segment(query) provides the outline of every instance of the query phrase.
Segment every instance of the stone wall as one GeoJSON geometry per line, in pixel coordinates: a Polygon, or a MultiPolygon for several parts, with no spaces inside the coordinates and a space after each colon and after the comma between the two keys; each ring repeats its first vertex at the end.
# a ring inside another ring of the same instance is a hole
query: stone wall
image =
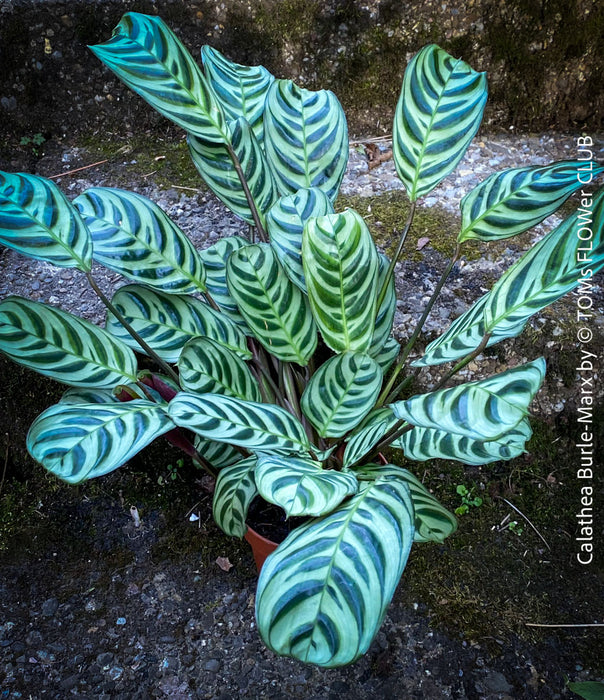
{"type": "Polygon", "coordinates": [[[404,68],[411,55],[425,44],[434,41],[478,70],[489,71],[490,98],[484,123],[491,129],[594,131],[602,129],[604,44],[604,5],[594,0],[466,0],[420,0],[412,4],[397,0],[151,0],[0,0],[0,131],[15,137],[39,132],[47,138],[84,129],[118,127],[125,133],[136,128],[165,128],[165,123],[106,70],[85,46],[106,40],[124,12],[131,10],[161,15],[178,34],[196,57],[201,45],[208,42],[239,63],[263,63],[279,77],[289,77],[309,88],[329,87],[338,95],[349,117],[351,135],[389,133],[404,68]]]}

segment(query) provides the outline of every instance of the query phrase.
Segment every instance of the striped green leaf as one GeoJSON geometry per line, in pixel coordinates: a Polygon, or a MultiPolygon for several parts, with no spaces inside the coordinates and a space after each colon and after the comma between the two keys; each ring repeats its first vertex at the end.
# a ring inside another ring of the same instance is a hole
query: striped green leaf
{"type": "Polygon", "coordinates": [[[262,143],[264,133],[263,120],[265,99],[269,88],[274,80],[274,76],[263,66],[246,66],[229,61],[217,50],[205,44],[201,52],[205,74],[215,94],[222,106],[227,119],[231,120],[243,116],[251,126],[259,142],[262,143]]]}
{"type": "Polygon", "coordinates": [[[77,483],[109,473],[122,465],[157,437],[175,427],[163,408],[148,400],[135,400],[124,403],[57,404],[44,411],[32,424],[27,437],[27,448],[31,456],[57,477],[70,483],[77,483]]]}
{"type": "Polygon", "coordinates": [[[399,354],[400,350],[400,345],[392,335],[386,341],[379,353],[372,355],[371,349],[369,353],[375,360],[381,368],[383,373],[385,374],[391,366],[399,354]]]}
{"type": "Polygon", "coordinates": [[[242,460],[241,452],[234,447],[224,443],[211,440],[207,440],[196,434],[194,444],[196,449],[205,459],[211,463],[214,468],[219,469],[230,466],[242,460]]]}
{"type": "Polygon", "coordinates": [[[0,302],[0,350],[15,362],[68,385],[84,387],[112,388],[120,384],[136,383],[136,359],[129,348],[104,330],[67,312],[13,295],[0,302]]]}
{"type": "Polygon", "coordinates": [[[182,392],[169,403],[169,413],[177,425],[191,430],[204,438],[239,446],[249,450],[277,454],[306,453],[310,448],[310,444],[302,426],[298,420],[283,409],[277,406],[246,401],[232,397],[211,394],[199,395],[182,392]]]}
{"type": "Polygon", "coordinates": [[[591,288],[591,277],[604,266],[604,187],[590,200],[591,208],[581,208],[535,245],[498,280],[488,296],[484,311],[485,331],[508,337],[524,324],[533,315],[576,287],[591,288]]]}
{"type": "Polygon", "coordinates": [[[231,236],[220,240],[215,244],[200,252],[200,256],[206,272],[206,284],[208,292],[224,314],[228,316],[232,321],[242,328],[244,332],[249,333],[249,329],[239,311],[236,303],[228,290],[226,275],[226,266],[228,258],[233,251],[241,247],[249,245],[249,241],[239,236],[231,236]]]}
{"type": "Polygon", "coordinates": [[[73,387],[64,392],[59,403],[77,404],[96,403],[104,404],[111,403],[118,403],[119,399],[115,395],[113,391],[109,389],[99,389],[92,387],[73,387]]]}
{"type": "Polygon", "coordinates": [[[90,47],[94,54],[126,84],[160,113],[190,133],[203,138],[223,142],[228,140],[224,114],[202,71],[177,37],[160,18],[133,12],[129,12],[124,15],[107,42],[90,47]]]}
{"type": "MultiPolygon", "coordinates": [[[[249,224],[254,225],[254,219],[241,182],[227,149],[223,144],[214,142],[208,139],[189,134],[187,140],[193,163],[206,183],[224,204],[235,214],[249,224]]],[[[242,117],[229,123],[230,143],[240,163],[262,225],[265,214],[278,196],[276,185],[267,161],[260,145],[247,121],[242,117]]]]}
{"type": "MultiPolygon", "coordinates": [[[[391,276],[388,282],[386,294],[380,307],[377,312],[375,321],[372,341],[369,349],[368,354],[375,358],[381,353],[389,339],[396,310],[396,294],[394,276],[391,276]]],[[[378,253],[379,264],[377,285],[377,289],[380,290],[387,276],[390,261],[386,255],[378,253]]]]}
{"type": "MultiPolygon", "coordinates": [[[[458,237],[459,242],[471,239],[486,241],[505,239],[525,231],[542,221],[551,214],[576,190],[584,186],[581,179],[586,163],[579,161],[561,161],[545,166],[534,166],[512,169],[493,174],[467,194],[461,201],[462,229],[458,237]]],[[[592,178],[604,170],[604,167],[597,165],[591,171],[592,178]]]]}
{"type": "Polygon", "coordinates": [[[156,204],[147,198],[135,193],[113,188],[95,187],[87,190],[73,201],[91,233],[94,245],[93,256],[96,261],[130,279],[170,293],[187,294],[205,290],[203,267],[199,255],[187,237],[156,204]]]}
{"type": "Polygon", "coordinates": [[[329,215],[309,220],[304,228],[302,254],[304,270],[312,311],[325,343],[336,352],[351,351],[366,352],[371,346],[376,312],[379,260],[372,237],[362,217],[350,208],[343,213],[329,215]]]}
{"type": "Polygon", "coordinates": [[[395,416],[417,427],[435,429],[481,441],[498,440],[516,426],[527,415],[528,407],[545,377],[545,362],[542,357],[534,361],[511,369],[492,377],[450,388],[415,396],[407,400],[394,403],[390,406],[395,416]]]}
{"type": "Polygon", "coordinates": [[[322,437],[341,437],[358,425],[373,407],[380,391],[383,375],[378,363],[366,354],[347,352],[329,359],[317,370],[306,387],[301,398],[301,409],[322,437]]]}
{"type": "Polygon", "coordinates": [[[346,120],[342,107],[334,94],[328,90],[311,91],[297,87],[291,80],[275,80],[266,97],[264,122],[265,130],[265,151],[282,195],[294,194],[301,188],[316,187],[324,191],[331,201],[335,201],[348,162],[348,136],[346,120]]]}
{"type": "Polygon", "coordinates": [[[23,255],[47,262],[60,267],[77,268],[85,272],[90,271],[92,259],[92,242],[90,234],[79,214],[53,182],[39,176],[21,173],[13,174],[0,172],[0,243],[16,250],[23,255]]]}
{"type": "Polygon", "coordinates": [[[368,649],[379,628],[406,564],[414,534],[414,515],[408,487],[401,479],[387,477],[372,483],[329,515],[309,522],[293,531],[267,560],[260,574],[256,598],[256,615],[259,632],[267,646],[278,654],[327,667],[336,667],[351,663],[368,649]]]}
{"type": "Polygon", "coordinates": [[[447,537],[457,531],[457,521],[454,515],[441,505],[416,476],[407,470],[391,464],[383,465],[370,464],[353,470],[359,480],[367,479],[374,480],[387,476],[400,479],[408,485],[414,510],[414,523],[415,527],[414,542],[434,541],[440,543],[447,537]]]}
{"type": "MultiPolygon", "coordinates": [[[[168,294],[140,285],[126,285],[118,290],[111,301],[126,320],[161,358],[168,362],[176,362],[184,346],[192,337],[206,336],[228,348],[243,358],[251,357],[243,332],[227,318],[193,297],[168,294]]],[[[106,326],[110,333],[137,351],[142,352],[138,344],[112,314],[108,312],[106,326]]]]}
{"type": "Polygon", "coordinates": [[[182,388],[187,391],[199,393],[215,393],[260,402],[261,398],[257,384],[246,364],[231,350],[208,337],[197,337],[187,342],[178,360],[179,375],[182,388]]]}
{"type": "Polygon", "coordinates": [[[394,428],[398,420],[393,414],[391,409],[386,407],[375,410],[369,414],[361,426],[354,431],[347,441],[343,457],[343,467],[348,468],[360,461],[365,455],[369,454],[378,443],[383,440],[389,430],[394,428]]]}
{"type": "Polygon", "coordinates": [[[282,197],[272,206],[267,215],[266,222],[271,244],[290,279],[306,294],[307,291],[302,262],[302,236],[305,223],[312,217],[316,217],[334,213],[334,209],[330,199],[323,191],[316,188],[303,188],[294,194],[282,197]]]}
{"type": "Polygon", "coordinates": [[[524,453],[526,441],[530,439],[532,432],[528,419],[524,418],[516,426],[496,440],[486,441],[475,440],[463,435],[456,435],[443,430],[416,427],[403,435],[390,446],[404,450],[405,457],[418,461],[424,461],[435,458],[453,460],[472,465],[483,465],[498,461],[510,460],[524,453]]]}
{"type": "Polygon", "coordinates": [[[219,473],[216,482],[213,500],[213,517],[218,526],[228,535],[241,538],[245,535],[247,528],[246,520],[249,506],[258,493],[254,478],[254,471],[256,467],[256,457],[250,457],[239,461],[233,465],[224,467],[219,473]]]}
{"type": "Polygon", "coordinates": [[[486,73],[478,73],[460,59],[455,59],[433,43],[420,50],[410,62],[405,72],[401,94],[396,108],[393,130],[393,157],[398,174],[405,187],[411,202],[427,194],[439,184],[458,164],[479,127],[487,97],[486,73]]]}
{"type": "Polygon", "coordinates": [[[258,340],[271,354],[281,360],[306,365],[317,345],[317,331],[307,298],[303,294],[284,273],[276,255],[268,244],[257,244],[240,248],[230,255],[227,265],[227,280],[230,293],[237,303],[240,312],[258,340]]]}
{"type": "Polygon", "coordinates": [[[264,455],[259,457],[254,476],[258,491],[265,500],[283,508],[287,516],[322,516],[332,511],[348,496],[355,494],[358,488],[356,477],[352,474],[322,468],[320,463],[311,460],[285,456],[264,455]]]}

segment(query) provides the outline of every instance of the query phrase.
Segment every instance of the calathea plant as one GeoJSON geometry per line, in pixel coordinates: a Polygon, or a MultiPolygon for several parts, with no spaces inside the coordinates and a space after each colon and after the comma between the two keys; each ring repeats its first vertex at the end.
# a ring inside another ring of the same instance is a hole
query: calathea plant
{"type": "Polygon", "coordinates": [[[235,65],[208,46],[202,49],[203,70],[160,19],[129,12],[106,43],[91,48],[100,59],[157,110],[186,130],[191,155],[204,181],[231,210],[250,225],[250,238],[227,237],[200,253],[161,209],[140,195],[116,189],[93,187],[69,202],[53,182],[28,174],[0,175],[0,241],[28,256],[83,272],[108,308],[106,328],[97,327],[64,311],[14,296],[0,302],[0,350],[17,362],[70,386],[61,401],[37,417],[26,439],[31,455],[56,476],[74,484],[115,470],[159,435],[165,436],[216,477],[213,511],[217,524],[230,536],[245,536],[248,507],[257,496],[304,520],[278,547],[261,570],[256,600],[258,628],[267,645],[278,653],[327,667],[350,663],[369,648],[404,570],[412,541],[443,541],[457,523],[410,471],[378,460],[379,449],[392,445],[410,461],[443,458],[477,465],[521,455],[531,432],[526,412],[545,375],[542,357],[496,375],[448,387],[449,378],[487,346],[519,334],[531,316],[577,286],[583,272],[599,270],[604,263],[602,239],[603,191],[594,196],[592,253],[588,264],[577,257],[576,214],[569,217],[508,269],[500,280],[419,357],[413,352],[426,317],[467,240],[495,241],[523,232],[552,213],[580,185],[578,161],[496,173],[471,191],[461,203],[462,224],[453,255],[413,334],[401,344],[391,334],[396,302],[393,274],[418,202],[455,168],[479,126],[487,94],[486,78],[433,44],[422,49],[407,66],[394,123],[394,159],[412,205],[396,254],[390,261],[377,250],[362,217],[352,210],[335,213],[334,204],[348,159],[347,129],[343,111],[332,92],[303,90],[288,80],[276,80],[265,68],[235,65]],[[426,394],[408,396],[407,387],[424,366],[454,363],[439,385],[426,394]],[[130,281],[109,300],[99,291],[93,276],[93,261],[118,271],[130,281]],[[157,369],[138,372],[134,351],[149,355],[157,369]]]}

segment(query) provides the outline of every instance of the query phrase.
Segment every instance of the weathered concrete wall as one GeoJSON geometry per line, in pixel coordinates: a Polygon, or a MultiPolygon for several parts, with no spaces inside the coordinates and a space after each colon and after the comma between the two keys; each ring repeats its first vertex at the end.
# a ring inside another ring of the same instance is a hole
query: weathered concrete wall
{"type": "Polygon", "coordinates": [[[310,88],[329,87],[339,96],[348,114],[352,133],[375,134],[389,131],[404,68],[412,53],[432,41],[489,74],[490,98],[485,123],[492,128],[588,130],[601,130],[604,100],[602,86],[604,58],[604,5],[596,0],[454,0],[420,0],[414,3],[392,0],[157,0],[0,0],[0,129],[14,136],[35,133],[58,135],[83,127],[117,125],[124,131],[166,124],[99,63],[85,45],[105,41],[125,10],[159,14],[173,27],[196,57],[202,43],[210,43],[240,63],[263,63],[278,76],[290,77],[310,88]]]}

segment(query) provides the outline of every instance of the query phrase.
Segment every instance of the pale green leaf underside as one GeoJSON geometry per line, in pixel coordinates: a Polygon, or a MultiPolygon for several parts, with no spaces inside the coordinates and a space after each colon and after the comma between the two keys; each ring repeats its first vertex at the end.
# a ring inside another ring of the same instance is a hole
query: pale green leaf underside
{"type": "Polygon", "coordinates": [[[5,173],[0,171],[0,243],[17,251],[26,256],[47,262],[60,267],[77,268],[85,272],[90,271],[92,259],[92,242],[90,234],[77,211],[53,182],[39,176],[22,173],[5,173]]]}
{"type": "Polygon", "coordinates": [[[405,566],[413,539],[413,509],[407,485],[400,479],[387,477],[373,483],[328,515],[295,529],[267,560],[260,574],[256,599],[256,615],[259,631],[266,645],[277,653],[321,666],[335,667],[351,663],[368,649],[380,625],[405,566]]]}
{"type": "Polygon", "coordinates": [[[396,108],[393,130],[393,154],[397,172],[405,187],[411,201],[427,194],[443,180],[458,164],[479,127],[487,97],[486,73],[478,73],[460,59],[455,59],[433,43],[425,47],[416,54],[407,67],[404,77],[401,94],[396,108]]]}
{"type": "Polygon", "coordinates": [[[236,398],[210,394],[200,395],[182,392],[169,403],[169,414],[177,425],[191,430],[204,438],[239,446],[254,451],[276,454],[306,453],[311,447],[302,425],[296,418],[283,409],[277,406],[241,400],[236,398]]]}
{"type": "Polygon", "coordinates": [[[301,188],[319,187],[324,193],[334,202],[348,162],[348,136],[346,120],[342,107],[334,94],[328,90],[311,91],[297,87],[291,80],[276,80],[269,90],[266,98],[264,119],[266,155],[282,195],[294,194],[301,188]]]}
{"type": "Polygon", "coordinates": [[[106,474],[116,469],[155,439],[175,427],[163,408],[147,400],[136,400],[124,403],[57,404],[44,411],[32,424],[27,437],[27,447],[32,457],[57,477],[70,483],[76,483],[106,474]]]}
{"type": "Polygon", "coordinates": [[[258,493],[254,478],[254,472],[256,465],[256,457],[250,457],[239,461],[233,465],[224,467],[219,473],[216,482],[213,500],[213,517],[218,526],[228,535],[241,538],[245,535],[247,528],[246,520],[249,506],[258,493]]]}
{"type": "Polygon", "coordinates": [[[214,393],[259,402],[261,398],[256,381],[244,361],[232,351],[208,337],[200,337],[189,340],[183,349],[178,361],[179,376],[182,388],[186,391],[198,393],[214,393]]]}
{"type": "Polygon", "coordinates": [[[373,336],[375,315],[379,261],[374,242],[365,223],[359,214],[349,209],[343,213],[329,215],[309,220],[304,229],[302,252],[304,271],[312,311],[325,343],[336,352],[351,351],[365,352],[370,348],[373,336]]]}
{"type": "Polygon", "coordinates": [[[322,516],[334,510],[346,497],[356,493],[358,486],[355,475],[322,468],[320,463],[306,459],[284,456],[265,455],[258,458],[258,464],[255,471],[255,481],[260,495],[266,500],[283,508],[287,516],[322,516]]]}
{"type": "Polygon", "coordinates": [[[235,300],[242,315],[258,340],[272,355],[283,361],[295,362],[301,365],[306,365],[317,345],[317,330],[307,299],[286,275],[273,250],[268,244],[254,244],[239,249],[232,253],[227,264],[227,281],[230,293],[235,300]]]}
{"type": "Polygon", "coordinates": [[[397,418],[405,420],[415,426],[435,429],[481,441],[486,441],[499,439],[517,425],[527,414],[528,407],[545,377],[545,362],[542,357],[532,362],[516,367],[494,376],[478,381],[413,397],[407,400],[393,403],[390,407],[397,418]]]}
{"type": "MultiPolygon", "coordinates": [[[[539,223],[552,213],[576,190],[583,187],[585,161],[561,161],[545,166],[532,166],[507,170],[493,174],[467,194],[461,201],[462,228],[458,238],[459,242],[470,239],[486,241],[504,239],[525,231],[539,223]]],[[[590,176],[594,177],[604,170],[601,166],[596,165],[590,172],[590,176]]]]}
{"type": "Polygon", "coordinates": [[[301,398],[301,409],[322,437],[341,437],[358,425],[372,408],[379,393],[383,377],[381,369],[375,360],[365,354],[347,352],[329,359],[317,370],[306,387],[301,398]]]}
{"type": "MultiPolygon", "coordinates": [[[[249,358],[251,354],[247,347],[245,336],[241,330],[225,316],[215,311],[206,304],[191,296],[168,294],[140,285],[128,285],[119,289],[113,297],[112,302],[116,308],[156,353],[167,362],[176,362],[185,344],[193,337],[207,336],[244,358],[249,358]]],[[[137,351],[142,351],[138,344],[123,327],[112,314],[107,313],[107,328],[112,334],[137,351]]]]}
{"type": "Polygon", "coordinates": [[[190,133],[208,139],[225,142],[227,138],[224,114],[203,73],[179,39],[160,18],[128,11],[115,29],[112,38],[105,43],[90,47],[94,54],[118,76],[129,87],[163,115],[190,133]]]}
{"type": "Polygon", "coordinates": [[[136,381],[136,359],[130,348],[104,330],[67,312],[36,302],[15,296],[7,298],[0,303],[0,350],[14,361],[47,376],[69,385],[83,387],[112,388],[120,384],[129,384],[136,381]]]}
{"type": "Polygon", "coordinates": [[[73,201],[91,233],[94,245],[93,256],[96,261],[134,281],[143,283],[169,293],[187,294],[205,290],[204,278],[205,274],[199,255],[187,237],[165,213],[161,208],[145,197],[136,193],[112,188],[97,187],[86,190],[73,201]]]}

